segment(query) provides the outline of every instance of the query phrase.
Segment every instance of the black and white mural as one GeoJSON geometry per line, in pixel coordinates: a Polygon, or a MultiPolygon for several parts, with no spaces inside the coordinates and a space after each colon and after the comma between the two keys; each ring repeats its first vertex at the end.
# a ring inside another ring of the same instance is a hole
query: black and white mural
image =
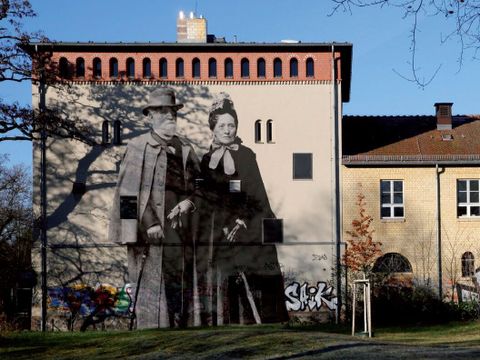
{"type": "Polygon", "coordinates": [[[200,160],[188,139],[177,136],[177,112],[184,106],[177,101],[175,91],[167,86],[152,91],[143,110],[150,126],[148,131],[129,141],[121,164],[109,219],[108,240],[127,246],[129,282],[134,284],[133,308],[138,328],[260,323],[284,321],[288,319],[283,278],[275,244],[283,235],[282,219],[277,219],[271,207],[254,152],[236,134],[240,122],[233,99],[223,91],[213,100],[208,115],[208,125],[212,133],[212,140],[208,150],[200,160]]]}

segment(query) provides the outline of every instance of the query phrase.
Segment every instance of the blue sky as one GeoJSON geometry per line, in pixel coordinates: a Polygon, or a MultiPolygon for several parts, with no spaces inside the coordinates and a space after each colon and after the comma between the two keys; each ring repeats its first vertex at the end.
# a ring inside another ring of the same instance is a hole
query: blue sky
{"type": "MultiPolygon", "coordinates": [[[[428,78],[441,66],[434,80],[424,89],[401,78],[396,72],[410,77],[410,19],[402,19],[402,12],[395,8],[356,8],[352,14],[340,12],[328,17],[334,5],[328,0],[243,0],[239,1],[221,0],[103,0],[68,1],[64,0],[30,0],[38,16],[33,19],[26,19],[27,30],[42,30],[50,39],[58,41],[133,42],[171,42],[176,40],[176,16],[181,9],[187,12],[195,10],[208,19],[208,33],[226,37],[227,41],[233,41],[235,36],[239,42],[278,42],[283,39],[293,39],[305,42],[349,42],[353,44],[353,61],[351,99],[344,107],[344,114],[381,115],[410,114],[433,114],[434,102],[454,102],[454,114],[480,113],[477,105],[480,61],[472,60],[473,53],[466,52],[464,64],[459,72],[458,58],[460,47],[454,40],[442,45],[442,36],[448,32],[452,24],[445,16],[421,15],[417,56],[419,74],[428,78]]],[[[31,144],[17,142],[8,144],[0,143],[0,153],[10,153],[12,163],[21,162],[31,166],[31,144]]],[[[31,85],[25,83],[19,86],[2,86],[0,91],[3,98],[31,103],[31,85]]]]}

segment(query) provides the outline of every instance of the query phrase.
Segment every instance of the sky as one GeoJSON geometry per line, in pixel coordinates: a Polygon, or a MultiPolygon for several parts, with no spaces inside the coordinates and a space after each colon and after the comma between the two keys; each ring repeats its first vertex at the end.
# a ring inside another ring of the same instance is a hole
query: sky
{"type": "MultiPolygon", "coordinates": [[[[478,114],[478,92],[480,60],[474,60],[472,52],[465,52],[463,65],[459,67],[460,44],[456,41],[442,42],[443,37],[451,30],[452,21],[442,16],[420,15],[417,47],[417,64],[418,74],[428,79],[440,68],[431,83],[423,89],[401,77],[411,77],[410,58],[410,41],[411,19],[404,19],[401,10],[392,7],[374,8],[355,8],[351,13],[340,11],[332,15],[333,2],[329,0],[166,0],[86,0],[78,1],[56,0],[29,0],[38,16],[25,21],[25,29],[33,31],[40,30],[49,38],[56,41],[105,42],[174,42],[176,38],[176,19],[180,9],[186,12],[195,11],[197,15],[202,15],[208,20],[208,33],[226,37],[226,41],[251,42],[279,42],[286,39],[308,42],[347,42],[353,44],[353,61],[350,103],[344,104],[344,115],[434,115],[434,102],[453,102],[453,114],[478,114]]],[[[0,153],[9,153],[11,163],[23,163],[30,168],[32,155],[31,144],[27,142],[1,142],[0,153]]],[[[0,96],[5,99],[31,104],[31,86],[28,82],[13,86],[0,85],[0,96]]]]}

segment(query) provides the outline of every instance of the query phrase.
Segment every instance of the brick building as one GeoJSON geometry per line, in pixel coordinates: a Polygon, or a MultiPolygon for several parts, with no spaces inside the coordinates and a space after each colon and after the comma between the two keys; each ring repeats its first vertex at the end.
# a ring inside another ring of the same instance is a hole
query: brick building
{"type": "MultiPolygon", "coordinates": [[[[34,43],[27,48],[32,53],[48,54],[59,69],[55,83],[45,84],[46,91],[39,92],[39,83],[33,83],[33,106],[42,104],[70,119],[87,120],[95,132],[96,145],[91,146],[72,140],[49,138],[47,144],[48,287],[85,284],[109,283],[119,287],[128,281],[125,246],[109,242],[107,238],[110,211],[122,155],[129,142],[148,131],[147,120],[141,113],[152,91],[164,86],[173,87],[178,101],[186,105],[178,114],[177,132],[191,142],[199,158],[209,150],[212,137],[208,124],[209,109],[218,94],[225,92],[230,95],[239,117],[238,136],[254,152],[272,210],[275,215],[275,238],[257,248],[273,246],[278,256],[274,263],[263,263],[251,245],[241,249],[264,272],[256,274],[261,284],[265,283],[273,270],[283,274],[285,305],[291,316],[316,316],[333,319],[338,313],[338,287],[341,283],[336,276],[340,249],[339,200],[338,196],[339,120],[342,116],[342,104],[349,101],[351,72],[352,45],[345,43],[229,43],[207,36],[212,42],[139,43],[34,43]]],[[[253,291],[256,304],[268,304],[272,295],[259,286],[253,291]]],[[[40,143],[34,143],[34,179],[39,179],[40,163],[40,143]]],[[[263,320],[276,310],[266,305],[258,309],[263,320]]],[[[34,204],[38,209],[40,182],[35,180],[34,204]]],[[[39,249],[34,249],[35,268],[41,273],[39,249]]],[[[36,293],[34,318],[39,316],[39,292],[36,293]]],[[[243,321],[236,319],[222,319],[223,323],[243,321]]]]}
{"type": "Polygon", "coordinates": [[[375,229],[375,238],[383,243],[382,249],[385,256],[378,261],[378,266],[391,266],[390,271],[408,274],[415,283],[433,286],[444,295],[455,296],[454,286],[458,284],[472,285],[472,279],[476,270],[475,259],[479,257],[478,236],[480,228],[480,205],[478,197],[480,150],[478,139],[480,130],[480,116],[452,115],[452,103],[437,103],[435,116],[344,116],[343,121],[343,155],[342,159],[343,207],[343,229],[349,229],[351,222],[358,214],[355,204],[357,194],[362,193],[367,203],[367,211],[374,219],[372,224],[375,229]]]}

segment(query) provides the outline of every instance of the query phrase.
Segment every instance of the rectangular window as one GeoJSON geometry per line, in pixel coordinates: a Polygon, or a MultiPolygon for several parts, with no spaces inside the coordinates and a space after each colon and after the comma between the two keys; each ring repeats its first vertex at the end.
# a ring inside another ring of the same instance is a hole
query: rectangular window
{"type": "Polygon", "coordinates": [[[403,189],[403,180],[381,180],[381,218],[404,218],[404,212],[403,189]]]}
{"type": "Polygon", "coordinates": [[[465,180],[457,180],[457,217],[473,217],[480,216],[479,186],[479,179],[467,179],[465,180]]]}
{"type": "Polygon", "coordinates": [[[312,153],[293,153],[293,179],[313,179],[312,162],[312,153]]]}
{"type": "Polygon", "coordinates": [[[283,219],[263,218],[263,243],[283,243],[283,219]]]}

